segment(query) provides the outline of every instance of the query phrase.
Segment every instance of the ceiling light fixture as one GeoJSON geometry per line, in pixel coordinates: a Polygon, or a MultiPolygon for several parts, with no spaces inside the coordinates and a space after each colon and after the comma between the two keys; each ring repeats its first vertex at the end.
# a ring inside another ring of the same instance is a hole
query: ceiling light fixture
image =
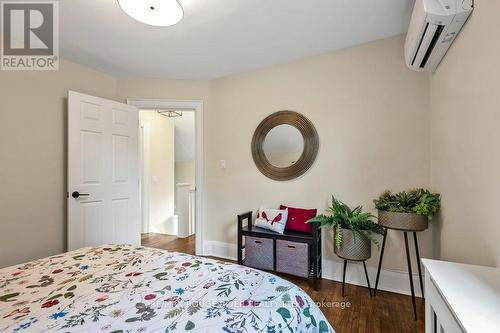
{"type": "Polygon", "coordinates": [[[177,0],[118,0],[118,2],[123,11],[136,20],[149,25],[163,27],[174,25],[181,21],[184,15],[183,8],[177,0]]]}
{"type": "Polygon", "coordinates": [[[157,110],[157,113],[163,116],[171,118],[180,117],[183,115],[181,111],[171,110],[157,110]]]}

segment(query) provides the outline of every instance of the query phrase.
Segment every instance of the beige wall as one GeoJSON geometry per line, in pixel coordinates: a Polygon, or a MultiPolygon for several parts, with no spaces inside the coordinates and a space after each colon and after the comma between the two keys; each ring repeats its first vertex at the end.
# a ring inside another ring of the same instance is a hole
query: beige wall
{"type": "Polygon", "coordinates": [[[183,183],[188,183],[193,187],[195,187],[195,163],[196,162],[193,161],[189,162],[176,162],[175,165],[175,182],[176,184],[183,183]]]}
{"type": "MultiPolygon", "coordinates": [[[[217,80],[213,83],[212,104],[204,126],[208,138],[206,173],[207,206],[205,220],[221,226],[206,229],[205,239],[234,243],[236,232],[235,213],[266,206],[285,204],[325,209],[331,193],[351,205],[361,204],[368,210],[373,209],[372,200],[387,188],[398,190],[413,186],[427,186],[429,182],[429,168],[428,75],[410,71],[405,66],[403,59],[403,37],[396,37],[249,73],[217,80]],[[306,174],[298,179],[286,182],[278,182],[265,178],[254,165],[250,150],[250,145],[253,132],[261,120],[271,113],[279,110],[292,110],[302,113],[312,121],[319,135],[320,147],[316,162],[306,174]],[[227,169],[219,169],[217,162],[221,159],[227,160],[227,169]]],[[[402,269],[406,267],[401,234],[390,233],[384,266],[388,268],[402,269]]],[[[432,253],[430,229],[421,236],[421,249],[425,257],[432,253]]],[[[333,258],[332,239],[330,231],[325,241],[327,258],[333,258]]],[[[376,250],[370,264],[375,265],[378,258],[376,250]]]]}
{"type": "Polygon", "coordinates": [[[173,218],[174,212],[175,180],[174,176],[175,170],[175,156],[174,125],[171,119],[160,115],[154,111],[141,111],[139,115],[140,122],[147,128],[144,132],[148,137],[149,154],[143,158],[145,159],[143,168],[148,169],[146,174],[149,174],[149,210],[150,222],[149,231],[152,232],[168,234],[174,234],[174,222],[173,218]]]}
{"type": "MultiPolygon", "coordinates": [[[[324,209],[332,193],[352,205],[362,204],[368,209],[373,209],[372,199],[387,188],[398,190],[414,186],[427,186],[429,182],[429,122],[428,75],[409,71],[403,63],[403,37],[399,36],[328,54],[313,57],[253,72],[212,81],[175,81],[131,78],[118,80],[117,89],[119,98],[123,101],[129,97],[187,99],[204,100],[205,187],[204,222],[211,227],[205,229],[204,239],[234,244],[236,240],[235,214],[264,205],[286,204],[324,209]],[[263,176],[254,165],[250,151],[251,136],[258,123],[272,112],[285,109],[295,110],[304,114],[316,125],[320,138],[320,149],[317,161],[310,171],[301,178],[287,182],[275,182],[263,176]],[[218,162],[223,159],[227,161],[227,169],[220,169],[218,162]]],[[[400,234],[390,233],[384,267],[405,270],[406,265],[400,234]]],[[[427,257],[433,254],[431,229],[421,236],[421,252],[427,257]]],[[[331,234],[326,239],[326,252],[333,260],[331,234]]],[[[374,255],[370,265],[375,265],[378,256],[374,255]]]]}
{"type": "MultiPolygon", "coordinates": [[[[235,214],[264,205],[286,204],[325,209],[331,193],[352,205],[362,204],[368,209],[373,209],[372,199],[386,188],[398,190],[413,186],[429,185],[429,124],[428,75],[411,72],[404,67],[402,50],[403,37],[395,37],[332,53],[318,56],[245,74],[212,81],[173,81],[132,78],[116,79],[69,63],[55,74],[27,73],[0,74],[2,94],[8,89],[17,91],[1,103],[3,123],[22,122],[23,126],[13,126],[8,130],[19,143],[21,150],[2,142],[2,156],[13,156],[14,162],[7,161],[9,173],[1,173],[9,182],[0,191],[2,199],[0,243],[2,247],[2,264],[16,263],[62,251],[65,245],[64,152],[64,97],[69,89],[125,101],[127,97],[204,100],[205,196],[204,207],[205,235],[205,239],[235,244],[236,231],[235,214]],[[296,110],[307,116],[317,127],[321,145],[317,161],[308,173],[298,179],[287,182],[275,182],[261,175],[251,159],[250,142],[254,129],[263,118],[273,112],[284,109],[296,110]],[[20,239],[27,239],[27,244],[20,253],[3,255],[7,249],[13,249],[20,239]],[[28,126],[37,136],[24,141],[24,134],[19,129],[28,126]],[[41,159],[37,152],[50,151],[50,159],[41,159]],[[19,113],[19,100],[27,97],[28,101],[19,113]],[[17,171],[26,169],[40,173],[32,176],[17,171]],[[227,160],[227,169],[219,169],[220,159],[227,160]],[[25,209],[27,204],[36,205],[37,209],[31,213],[25,209]],[[37,236],[31,234],[36,222],[37,236]],[[49,84],[51,75],[59,78],[49,84]]],[[[390,233],[385,267],[401,269],[405,267],[400,235],[390,233]]],[[[432,254],[431,230],[424,232],[421,243],[423,256],[432,254]]],[[[326,250],[331,258],[331,235],[326,240],[326,250]]],[[[375,265],[376,252],[370,264],[375,265]]]]}
{"type": "Polygon", "coordinates": [[[500,212],[498,208],[500,181],[499,173],[500,167],[500,99],[499,95],[500,79],[500,41],[498,37],[498,25],[500,21],[500,1],[476,1],[474,13],[454,44],[431,79],[430,89],[431,107],[431,179],[435,188],[441,191],[443,207],[435,236],[439,255],[445,260],[500,266],[500,212]]]}
{"type": "Polygon", "coordinates": [[[0,123],[2,127],[0,136],[0,268],[64,251],[66,242],[66,120],[66,101],[68,89],[107,98],[115,97],[116,81],[113,77],[64,60],[60,62],[60,70],[47,72],[0,72],[0,123]]]}

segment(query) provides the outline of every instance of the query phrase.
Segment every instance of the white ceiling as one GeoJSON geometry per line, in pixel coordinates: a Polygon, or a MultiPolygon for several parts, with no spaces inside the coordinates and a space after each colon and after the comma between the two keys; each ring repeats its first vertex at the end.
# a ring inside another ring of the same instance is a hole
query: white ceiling
{"type": "Polygon", "coordinates": [[[139,76],[170,79],[211,79],[252,70],[305,57],[403,33],[407,30],[413,0],[179,0],[184,9],[184,19],[175,26],[161,28],[148,26],[134,20],[121,10],[116,0],[60,0],[60,38],[61,56],[100,70],[121,76],[139,76]]]}

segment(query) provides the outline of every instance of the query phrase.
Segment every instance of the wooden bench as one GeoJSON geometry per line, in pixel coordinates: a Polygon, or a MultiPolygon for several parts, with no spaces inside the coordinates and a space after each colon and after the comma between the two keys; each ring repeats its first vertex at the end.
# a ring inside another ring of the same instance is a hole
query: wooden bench
{"type": "Polygon", "coordinates": [[[307,243],[309,250],[309,278],[312,280],[315,291],[319,289],[319,281],[322,277],[322,260],[321,237],[321,230],[318,224],[314,223],[311,235],[308,233],[286,230],[283,235],[269,230],[253,226],[252,212],[250,211],[245,213],[237,215],[238,223],[237,248],[237,254],[238,264],[245,265],[245,260],[243,257],[243,252],[244,246],[243,237],[245,236],[261,238],[273,239],[274,247],[274,268],[272,271],[276,272],[276,240],[283,240],[300,243],[307,243]],[[247,220],[247,224],[243,225],[245,220],[247,220]]]}

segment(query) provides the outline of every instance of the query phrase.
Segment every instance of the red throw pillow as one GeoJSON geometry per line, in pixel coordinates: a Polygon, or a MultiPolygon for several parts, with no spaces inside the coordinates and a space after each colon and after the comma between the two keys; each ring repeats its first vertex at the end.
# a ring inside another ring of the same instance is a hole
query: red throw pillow
{"type": "Polygon", "coordinates": [[[300,208],[288,207],[284,205],[281,205],[279,210],[288,209],[288,220],[285,229],[288,230],[303,232],[308,233],[312,233],[313,224],[309,223],[306,223],[308,220],[316,216],[317,212],[317,209],[304,209],[300,208]]]}

